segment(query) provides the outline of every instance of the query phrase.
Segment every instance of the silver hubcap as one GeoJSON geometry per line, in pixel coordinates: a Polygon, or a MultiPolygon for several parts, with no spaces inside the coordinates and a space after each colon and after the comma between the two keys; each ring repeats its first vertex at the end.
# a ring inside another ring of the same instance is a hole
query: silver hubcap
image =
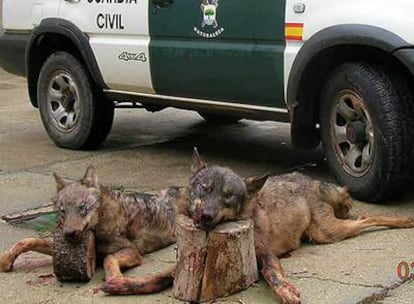
{"type": "Polygon", "coordinates": [[[69,132],[75,128],[78,121],[79,121],[80,107],[79,102],[78,87],[69,74],[63,71],[57,71],[52,76],[48,87],[47,100],[48,111],[53,123],[60,131],[69,132]]]}
{"type": "Polygon", "coordinates": [[[354,92],[349,90],[344,90],[339,93],[335,99],[335,106],[332,111],[330,120],[333,143],[335,149],[344,169],[351,175],[357,177],[364,175],[369,169],[372,163],[374,154],[374,142],[375,138],[374,133],[373,124],[366,107],[361,97],[354,92]]]}

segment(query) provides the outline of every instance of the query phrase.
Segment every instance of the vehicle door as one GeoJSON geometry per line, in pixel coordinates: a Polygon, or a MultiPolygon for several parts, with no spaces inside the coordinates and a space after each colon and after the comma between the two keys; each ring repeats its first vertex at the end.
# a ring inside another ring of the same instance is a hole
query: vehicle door
{"type": "Polygon", "coordinates": [[[73,23],[89,36],[89,40],[105,83],[110,89],[137,92],[153,93],[152,88],[148,56],[149,37],[148,26],[148,0],[63,0],[60,7],[60,17],[68,20],[73,23]]]}
{"type": "Polygon", "coordinates": [[[254,104],[263,106],[284,107],[283,70],[283,55],[285,47],[284,27],[285,23],[285,0],[150,0],[149,29],[151,40],[149,48],[152,82],[156,93],[162,95],[182,96],[201,99],[254,104]]]}

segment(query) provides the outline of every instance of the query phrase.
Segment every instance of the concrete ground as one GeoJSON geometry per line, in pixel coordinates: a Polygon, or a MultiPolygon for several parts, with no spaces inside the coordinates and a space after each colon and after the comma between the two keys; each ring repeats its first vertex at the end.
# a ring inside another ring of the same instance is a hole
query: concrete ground
{"type": "MultiPolygon", "coordinates": [[[[64,150],[54,146],[42,127],[37,110],[29,104],[24,79],[15,77],[0,71],[0,215],[41,205],[53,196],[55,189],[52,173],[56,172],[69,180],[81,178],[88,163],[94,165],[102,183],[120,183],[129,189],[154,192],[170,185],[185,185],[188,179],[192,147],[196,145],[209,163],[229,166],[242,175],[247,176],[266,172],[279,173],[295,170],[300,170],[314,177],[334,181],[326,166],[321,149],[308,153],[291,150],[289,140],[289,125],[270,122],[243,121],[235,125],[222,127],[206,125],[196,113],[169,109],[153,114],[140,110],[117,109],[112,132],[99,151],[84,152],[64,150]]],[[[286,274],[300,289],[304,303],[412,303],[414,293],[412,283],[401,283],[397,275],[397,266],[402,260],[410,264],[414,261],[414,229],[400,230],[382,230],[366,233],[356,238],[330,245],[306,245],[281,262],[286,274]]],[[[103,273],[100,269],[89,284],[70,284],[57,282],[53,276],[50,258],[30,253],[18,260],[14,273],[0,273],[0,303],[11,303],[179,303],[171,297],[171,290],[149,296],[114,297],[94,292],[94,287],[101,285],[103,273]]],[[[414,190],[408,189],[405,196],[379,205],[356,203],[356,213],[414,215],[414,190]]],[[[261,279],[256,286],[218,302],[256,304],[277,302],[261,279]]],[[[144,265],[130,271],[131,276],[159,271],[174,262],[174,251],[173,246],[146,256],[144,265]]],[[[0,222],[0,250],[4,250],[20,238],[37,235],[33,230],[19,228],[0,222]]]]}

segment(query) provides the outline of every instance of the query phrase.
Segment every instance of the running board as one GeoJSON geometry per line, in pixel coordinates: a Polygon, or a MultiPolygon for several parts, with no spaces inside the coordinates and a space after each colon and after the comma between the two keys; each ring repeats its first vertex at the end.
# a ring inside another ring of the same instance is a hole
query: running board
{"type": "Polygon", "coordinates": [[[162,107],[172,107],[209,113],[227,115],[256,120],[268,120],[284,122],[289,122],[288,110],[285,108],[279,108],[260,106],[250,105],[239,103],[216,101],[198,99],[183,97],[178,97],[152,94],[129,92],[113,90],[104,90],[106,97],[111,100],[119,103],[124,102],[138,102],[144,106],[149,105],[154,105],[162,107]]]}

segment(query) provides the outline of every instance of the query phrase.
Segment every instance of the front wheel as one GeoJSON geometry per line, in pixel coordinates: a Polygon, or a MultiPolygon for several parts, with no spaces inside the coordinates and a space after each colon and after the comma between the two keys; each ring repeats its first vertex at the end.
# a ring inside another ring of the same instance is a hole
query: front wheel
{"type": "Polygon", "coordinates": [[[321,136],[328,163],[340,183],[346,185],[354,196],[359,199],[369,201],[378,201],[389,197],[405,186],[409,179],[413,153],[413,110],[411,92],[401,77],[394,73],[388,73],[381,67],[360,63],[347,63],[338,67],[332,74],[323,89],[320,107],[320,118],[321,136]]]}
{"type": "Polygon", "coordinates": [[[111,128],[114,114],[114,104],[104,99],[98,101],[96,97],[100,94],[94,91],[93,84],[87,71],[81,62],[76,58],[70,54],[65,52],[56,52],[49,57],[42,66],[39,76],[37,90],[37,96],[40,114],[43,124],[48,134],[57,146],[72,149],[91,149],[96,148],[99,144],[105,140],[111,128]]]}

